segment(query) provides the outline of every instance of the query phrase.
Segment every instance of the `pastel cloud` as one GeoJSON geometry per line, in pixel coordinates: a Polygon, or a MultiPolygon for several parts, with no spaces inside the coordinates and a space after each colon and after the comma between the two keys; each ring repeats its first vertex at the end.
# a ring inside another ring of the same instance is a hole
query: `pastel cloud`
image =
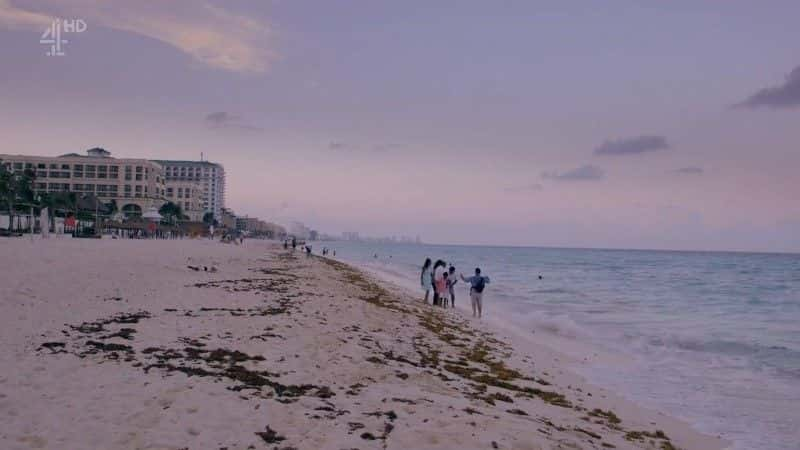
{"type": "Polygon", "coordinates": [[[776,86],[762,88],[742,102],[734,106],[752,108],[765,107],[774,109],[785,108],[800,107],[800,65],[788,74],[784,83],[776,86]]]}
{"type": "Polygon", "coordinates": [[[209,113],[205,118],[205,123],[212,128],[221,128],[236,129],[250,131],[263,131],[262,128],[247,124],[243,120],[241,116],[222,111],[209,113]]]}
{"type": "Polygon", "coordinates": [[[669,148],[666,138],[662,136],[646,135],[614,140],[607,140],[602,144],[594,149],[593,153],[597,155],[631,155],[652,152],[669,148]]]}
{"type": "Polygon", "coordinates": [[[579,167],[562,172],[546,172],[542,173],[542,178],[563,181],[593,181],[605,178],[605,172],[599,167],[592,165],[584,165],[579,167]]]}
{"type": "Polygon", "coordinates": [[[59,2],[52,0],[37,2],[38,7],[35,11],[29,6],[18,6],[9,0],[0,0],[0,27],[42,31],[55,17],[82,18],[90,27],[99,26],[146,36],[169,45],[192,57],[196,61],[213,68],[236,72],[265,72],[277,55],[270,47],[272,36],[268,26],[248,17],[232,13],[203,1],[177,0],[162,2],[144,0],[133,2],[90,0],[75,0],[68,2],[59,2]]]}

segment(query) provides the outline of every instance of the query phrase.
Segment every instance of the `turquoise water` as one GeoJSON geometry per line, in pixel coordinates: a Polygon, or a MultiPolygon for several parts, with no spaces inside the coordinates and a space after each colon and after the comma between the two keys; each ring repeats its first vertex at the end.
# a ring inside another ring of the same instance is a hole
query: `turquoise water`
{"type": "MultiPolygon", "coordinates": [[[[517,329],[549,334],[565,342],[603,349],[622,355],[628,363],[605,367],[599,364],[579,370],[591,381],[605,385],[639,403],[690,421],[703,431],[733,440],[735,449],[800,449],[797,427],[800,423],[800,255],[739,253],[408,245],[337,242],[325,244],[337,250],[337,258],[367,267],[413,289],[418,289],[419,269],[425,257],[445,259],[467,275],[478,265],[493,281],[485,293],[488,313],[517,329]]],[[[461,290],[461,305],[467,294],[461,290]]]]}

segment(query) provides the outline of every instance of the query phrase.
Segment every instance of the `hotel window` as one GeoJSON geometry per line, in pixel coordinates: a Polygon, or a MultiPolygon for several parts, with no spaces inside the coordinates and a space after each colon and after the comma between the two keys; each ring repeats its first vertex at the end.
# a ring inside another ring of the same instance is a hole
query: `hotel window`
{"type": "Polygon", "coordinates": [[[46,164],[42,163],[38,163],[36,168],[39,169],[46,169],[46,164]]]}
{"type": "Polygon", "coordinates": [[[168,197],[172,197],[174,194],[173,188],[167,188],[166,192],[168,197]]]}
{"type": "Polygon", "coordinates": [[[50,170],[51,169],[59,169],[58,164],[52,163],[49,165],[50,170]]]}
{"type": "Polygon", "coordinates": [[[125,185],[124,188],[124,196],[127,197],[131,197],[131,192],[132,188],[131,185],[125,185]]]}
{"type": "Polygon", "coordinates": [[[108,166],[97,166],[97,178],[102,179],[106,179],[107,177],[108,166]]]}
{"type": "Polygon", "coordinates": [[[35,183],[34,187],[35,187],[36,190],[46,190],[47,186],[47,184],[45,183],[35,183]]]}
{"type": "Polygon", "coordinates": [[[73,166],[73,178],[83,178],[83,165],[81,164],[77,164],[73,166]]]}
{"type": "Polygon", "coordinates": [[[95,178],[95,174],[96,166],[94,165],[86,165],[85,168],[85,177],[88,178],[95,178]]]}
{"type": "Polygon", "coordinates": [[[119,173],[119,166],[110,166],[109,169],[110,173],[109,174],[109,178],[112,179],[118,179],[119,173]]]}
{"type": "Polygon", "coordinates": [[[136,185],[135,188],[135,197],[141,197],[142,195],[142,186],[140,185],[136,185]]]}
{"type": "Polygon", "coordinates": [[[46,171],[36,171],[35,174],[36,177],[43,178],[47,178],[47,174],[48,175],[46,171]]]}
{"type": "Polygon", "coordinates": [[[179,187],[177,190],[177,198],[183,198],[183,189],[179,187]]]}
{"type": "Polygon", "coordinates": [[[23,164],[19,162],[15,163],[14,162],[13,166],[15,170],[22,170],[23,168],[23,164]]]}

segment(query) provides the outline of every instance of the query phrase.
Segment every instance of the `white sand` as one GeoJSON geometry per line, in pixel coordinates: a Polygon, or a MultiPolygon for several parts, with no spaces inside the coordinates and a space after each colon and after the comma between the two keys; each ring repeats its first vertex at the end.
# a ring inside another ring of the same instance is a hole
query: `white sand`
{"type": "Polygon", "coordinates": [[[287,257],[283,249],[252,239],[241,247],[208,241],[50,240],[2,239],[0,249],[0,449],[81,449],[414,448],[496,448],[531,449],[570,448],[655,448],[722,449],[724,441],[699,434],[685,424],[655,412],[644,410],[584,381],[565,369],[564,356],[542,345],[511,346],[497,340],[485,324],[474,324],[459,313],[431,309],[394,287],[317,257],[287,257]],[[663,430],[671,441],[657,438],[626,439],[627,432],[663,430]],[[616,413],[622,423],[586,414],[596,408],[616,413]],[[143,311],[149,316],[119,324],[107,319],[143,311]],[[268,443],[259,434],[268,426],[284,439],[268,443]],[[98,349],[98,344],[130,345],[130,350],[98,349]],[[189,266],[216,267],[217,272],[192,271],[189,266]],[[127,328],[134,330],[127,336],[109,336],[127,328]],[[481,342],[490,347],[486,356],[479,351],[481,342]],[[485,398],[499,393],[492,406],[485,398]]]}

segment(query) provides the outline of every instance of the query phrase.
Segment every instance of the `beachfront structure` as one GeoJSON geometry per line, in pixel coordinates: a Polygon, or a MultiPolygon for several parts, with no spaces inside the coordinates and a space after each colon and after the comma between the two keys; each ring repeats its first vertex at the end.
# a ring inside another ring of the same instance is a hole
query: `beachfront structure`
{"type": "Polygon", "coordinates": [[[198,222],[202,221],[205,210],[203,198],[203,187],[201,183],[197,181],[189,180],[171,179],[167,178],[165,198],[169,201],[181,207],[184,214],[188,217],[190,221],[198,222]]]}
{"type": "Polygon", "coordinates": [[[218,220],[219,225],[230,230],[236,229],[236,220],[237,218],[235,214],[232,210],[225,208],[221,208],[221,215],[218,220]]]}
{"type": "Polygon", "coordinates": [[[35,194],[62,192],[75,192],[78,196],[91,194],[107,203],[114,200],[120,210],[128,215],[139,216],[150,208],[158,208],[165,203],[166,181],[163,167],[156,162],[143,159],[115,158],[107,150],[100,148],[91,148],[83,155],[72,153],[59,156],[37,156],[0,154],[0,160],[9,170],[16,171],[31,170],[35,176],[33,187],[35,194]]]}
{"type": "Polygon", "coordinates": [[[207,161],[167,160],[156,160],[155,162],[164,167],[167,187],[174,187],[172,192],[176,200],[181,200],[177,195],[179,187],[185,193],[187,187],[191,190],[197,189],[200,197],[199,203],[202,207],[203,212],[211,212],[218,221],[221,217],[221,211],[225,206],[225,174],[224,167],[220,164],[207,161]]]}

